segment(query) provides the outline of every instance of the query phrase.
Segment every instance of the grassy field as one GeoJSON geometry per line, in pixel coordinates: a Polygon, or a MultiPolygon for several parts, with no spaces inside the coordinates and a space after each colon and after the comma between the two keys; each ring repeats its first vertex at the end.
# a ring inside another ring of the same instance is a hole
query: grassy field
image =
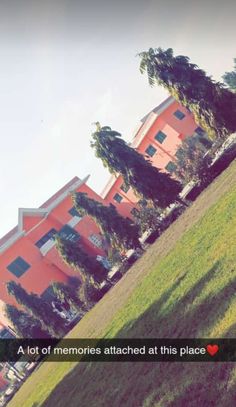
{"type": "MultiPolygon", "coordinates": [[[[235,248],[236,236],[236,163],[233,164],[205,190],[194,203],[158,240],[107,295],[99,302],[71,332],[70,337],[236,337],[236,252],[235,248]]],[[[32,375],[9,404],[9,407],[62,407],[66,406],[75,407],[142,407],[195,407],[227,407],[236,405],[236,368],[234,363],[119,363],[46,363],[32,375]]]]}

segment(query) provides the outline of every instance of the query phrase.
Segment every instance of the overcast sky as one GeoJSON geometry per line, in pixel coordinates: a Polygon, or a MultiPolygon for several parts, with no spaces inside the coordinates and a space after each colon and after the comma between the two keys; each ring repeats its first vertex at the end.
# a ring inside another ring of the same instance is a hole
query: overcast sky
{"type": "Polygon", "coordinates": [[[122,133],[127,140],[131,139],[140,119],[168,96],[162,88],[151,89],[148,85],[147,78],[139,73],[139,59],[136,54],[151,47],[172,47],[175,53],[187,55],[210,75],[219,80],[224,72],[233,68],[233,59],[236,55],[235,39],[236,35],[236,2],[199,0],[193,2],[184,0],[129,1],[98,1],[42,0],[21,1],[1,0],[0,5],[0,134],[1,138],[0,177],[2,193],[0,227],[0,237],[17,224],[18,207],[37,207],[77,174],[81,178],[91,174],[88,184],[99,194],[110,175],[95,156],[89,145],[93,122],[100,121],[102,125],[109,125],[122,133]]]}

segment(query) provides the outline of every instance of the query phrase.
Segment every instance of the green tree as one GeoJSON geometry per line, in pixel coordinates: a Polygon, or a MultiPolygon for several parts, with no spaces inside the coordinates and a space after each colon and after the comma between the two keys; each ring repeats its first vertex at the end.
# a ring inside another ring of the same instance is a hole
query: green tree
{"type": "Polygon", "coordinates": [[[138,55],[141,57],[140,69],[141,73],[147,72],[149,83],[152,87],[157,84],[165,87],[174,98],[193,113],[196,122],[205,130],[207,134],[213,138],[218,137],[225,138],[228,134],[233,133],[236,129],[236,96],[221,84],[212,80],[203,70],[199,69],[197,65],[190,63],[189,58],[181,55],[174,57],[172,48],[165,50],[160,48],[156,49],[150,48],[147,52],[143,52],[138,55]]]}
{"type": "Polygon", "coordinates": [[[121,134],[113,130],[109,127],[101,127],[97,126],[97,131],[92,135],[93,139],[91,145],[95,150],[96,156],[102,160],[104,166],[113,174],[121,174],[127,186],[131,186],[135,193],[140,197],[152,201],[157,206],[164,208],[177,199],[178,199],[178,195],[181,190],[181,185],[168,174],[162,172],[151,164],[151,162],[133,148],[132,148],[121,138],[121,134]]]}
{"type": "Polygon", "coordinates": [[[56,337],[60,337],[64,335],[65,331],[65,322],[60,316],[53,312],[53,310],[51,306],[39,296],[33,293],[27,293],[23,287],[19,284],[13,281],[7,282],[7,290],[9,294],[13,296],[20,305],[34,318],[40,321],[42,328],[48,332],[51,336],[56,337]]]}
{"type": "Polygon", "coordinates": [[[92,285],[88,279],[85,279],[82,284],[79,290],[79,297],[81,301],[85,304],[87,309],[91,309],[103,296],[104,294],[103,289],[99,289],[93,285],[92,285]]]}
{"type": "Polygon", "coordinates": [[[16,308],[15,306],[6,303],[5,310],[5,314],[9,321],[11,322],[18,337],[23,338],[30,338],[34,339],[43,338],[51,338],[47,331],[43,330],[41,322],[37,319],[28,314],[28,313],[16,308]]]}
{"type": "Polygon", "coordinates": [[[141,202],[139,205],[139,210],[137,209],[133,212],[134,214],[134,219],[135,221],[139,226],[142,232],[143,233],[148,230],[154,231],[155,230],[159,227],[161,222],[160,219],[161,210],[158,208],[151,205],[149,204],[151,203],[146,202],[146,204],[141,205],[141,202]]]}
{"type": "Polygon", "coordinates": [[[134,248],[140,247],[140,243],[138,239],[139,230],[138,226],[133,223],[130,219],[122,217],[117,211],[114,205],[105,206],[100,202],[88,197],[87,193],[76,192],[78,193],[74,193],[72,197],[74,205],[79,213],[83,215],[88,215],[94,219],[94,220],[99,226],[103,234],[109,239],[112,246],[121,250],[128,250],[134,248]]]}
{"type": "Polygon", "coordinates": [[[226,85],[228,86],[231,91],[236,92],[236,58],[234,58],[234,70],[230,72],[226,72],[222,77],[226,85]]]}
{"type": "Polygon", "coordinates": [[[56,246],[59,254],[67,265],[71,267],[76,271],[80,272],[82,279],[89,278],[91,283],[99,284],[107,278],[107,270],[93,257],[89,255],[76,243],[61,237],[58,234],[55,238],[56,246]]]}
{"type": "Polygon", "coordinates": [[[73,288],[69,285],[59,282],[53,282],[52,287],[53,291],[56,297],[61,303],[66,302],[68,302],[70,306],[76,307],[75,308],[79,311],[85,311],[85,306],[81,300],[79,298],[78,293],[78,289],[73,288]]]}
{"type": "Polygon", "coordinates": [[[200,143],[195,140],[194,137],[187,137],[182,143],[180,147],[177,152],[176,170],[174,170],[175,175],[180,179],[183,184],[187,184],[188,182],[193,181],[198,183],[205,182],[211,177],[209,167],[212,157],[210,153],[206,154],[206,148],[200,143]]]}
{"type": "Polygon", "coordinates": [[[111,246],[110,247],[108,251],[108,259],[112,267],[120,265],[126,258],[127,257],[118,250],[118,249],[111,246]]]}

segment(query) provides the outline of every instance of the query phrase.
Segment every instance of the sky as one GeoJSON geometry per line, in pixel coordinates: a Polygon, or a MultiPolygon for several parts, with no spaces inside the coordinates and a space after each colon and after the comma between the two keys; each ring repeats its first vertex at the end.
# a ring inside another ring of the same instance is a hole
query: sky
{"type": "Polygon", "coordinates": [[[90,147],[91,134],[95,128],[92,124],[97,121],[120,132],[126,140],[131,140],[140,120],[150,111],[168,96],[162,87],[149,88],[146,76],[140,74],[138,53],[152,47],[173,48],[175,54],[189,55],[190,59],[218,81],[224,73],[233,69],[233,59],[236,55],[236,27],[235,23],[236,1],[200,0],[196,1],[176,0],[96,1],[46,0],[1,0],[0,5],[0,180],[2,195],[0,217],[0,238],[18,223],[18,207],[38,207],[66,183],[76,175],[81,178],[91,174],[88,185],[100,193],[110,176],[90,147]]]}

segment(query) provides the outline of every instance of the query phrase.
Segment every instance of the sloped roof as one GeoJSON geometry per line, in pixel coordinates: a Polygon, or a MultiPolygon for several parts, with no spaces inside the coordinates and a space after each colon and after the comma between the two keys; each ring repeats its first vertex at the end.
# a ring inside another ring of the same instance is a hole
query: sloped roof
{"type": "Polygon", "coordinates": [[[18,230],[18,225],[16,226],[12,229],[0,239],[0,246],[13,236],[18,230]]]}
{"type": "Polygon", "coordinates": [[[72,188],[77,181],[82,181],[76,176],[66,184],[59,190],[53,195],[45,202],[39,207],[41,208],[45,208],[53,202],[64,192],[69,188],[72,186],[72,188]]]}
{"type": "Polygon", "coordinates": [[[166,109],[168,103],[170,102],[172,103],[175,99],[171,96],[170,96],[161,103],[153,109],[146,115],[141,119],[141,122],[144,123],[147,119],[149,115],[153,112],[157,114],[157,115],[163,112],[162,111],[166,109]]]}
{"type": "Polygon", "coordinates": [[[9,247],[23,235],[25,234],[23,227],[23,218],[26,216],[31,216],[44,217],[61,202],[69,195],[69,193],[77,189],[81,185],[87,182],[89,175],[82,180],[76,176],[66,184],[38,208],[18,208],[18,225],[16,226],[0,239],[0,253],[9,247]]]}

